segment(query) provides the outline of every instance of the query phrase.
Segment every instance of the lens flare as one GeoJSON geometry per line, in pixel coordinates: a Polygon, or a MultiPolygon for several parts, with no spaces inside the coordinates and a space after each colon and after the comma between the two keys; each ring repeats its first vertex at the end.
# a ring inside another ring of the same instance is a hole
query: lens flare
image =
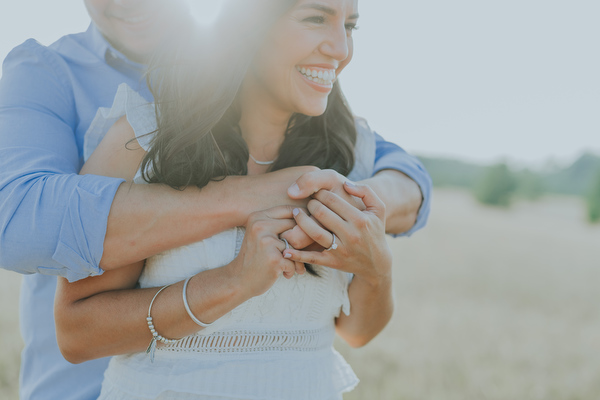
{"type": "Polygon", "coordinates": [[[190,10],[193,17],[199,25],[209,25],[214,22],[220,11],[221,10],[223,1],[219,0],[190,0],[190,10]]]}

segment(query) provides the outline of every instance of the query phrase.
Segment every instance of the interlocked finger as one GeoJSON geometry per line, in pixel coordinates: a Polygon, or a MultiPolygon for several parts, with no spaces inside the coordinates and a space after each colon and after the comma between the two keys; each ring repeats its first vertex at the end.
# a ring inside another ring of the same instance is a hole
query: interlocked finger
{"type": "Polygon", "coordinates": [[[299,209],[294,209],[294,216],[299,227],[312,239],[317,243],[324,248],[326,248],[330,246],[332,242],[332,233],[326,229],[315,219],[307,215],[304,211],[299,209]]]}
{"type": "MultiPolygon", "coordinates": [[[[309,200],[308,207],[311,217],[329,232],[337,232],[342,231],[346,228],[347,223],[341,216],[337,214],[320,201],[315,199],[309,200]]],[[[328,247],[331,243],[331,235],[325,235],[326,240],[325,243],[328,247]]]]}

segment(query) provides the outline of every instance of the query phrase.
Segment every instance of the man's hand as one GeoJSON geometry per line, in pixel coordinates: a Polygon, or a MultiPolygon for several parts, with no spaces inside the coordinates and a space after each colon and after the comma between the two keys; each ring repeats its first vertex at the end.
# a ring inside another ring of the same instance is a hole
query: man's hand
{"type": "Polygon", "coordinates": [[[344,184],[348,179],[334,170],[318,170],[306,173],[299,177],[293,185],[288,188],[288,195],[293,199],[304,199],[309,197],[321,190],[327,190],[334,193],[361,211],[365,210],[366,208],[363,202],[360,198],[350,195],[344,188],[344,184]]]}

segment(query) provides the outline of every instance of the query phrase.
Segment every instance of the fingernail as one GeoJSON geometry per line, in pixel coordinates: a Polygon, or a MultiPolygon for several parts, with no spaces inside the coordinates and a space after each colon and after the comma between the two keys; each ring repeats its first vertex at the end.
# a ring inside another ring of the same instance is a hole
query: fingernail
{"type": "Polygon", "coordinates": [[[296,217],[300,212],[301,211],[297,208],[294,208],[293,211],[293,216],[296,217]]]}
{"type": "Polygon", "coordinates": [[[356,184],[350,181],[346,181],[345,184],[350,187],[356,187],[356,184]]]}
{"type": "Polygon", "coordinates": [[[288,188],[288,194],[291,196],[299,196],[300,194],[300,190],[297,184],[295,182],[293,185],[288,188]]]}
{"type": "Polygon", "coordinates": [[[292,254],[287,252],[285,253],[284,254],[284,258],[288,259],[292,257],[292,254]]]}

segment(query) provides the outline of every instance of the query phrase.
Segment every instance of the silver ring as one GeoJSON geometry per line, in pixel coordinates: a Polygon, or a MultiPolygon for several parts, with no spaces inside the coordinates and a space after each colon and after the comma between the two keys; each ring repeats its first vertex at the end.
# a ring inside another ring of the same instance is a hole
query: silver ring
{"type": "Polygon", "coordinates": [[[283,241],[285,245],[285,249],[283,250],[287,249],[290,249],[291,247],[288,242],[285,238],[281,238],[279,239],[283,241]]]}
{"type": "Polygon", "coordinates": [[[333,235],[333,239],[332,243],[330,247],[324,250],[324,251],[328,251],[337,249],[338,246],[336,242],[336,236],[333,232],[332,235],[333,235]]]}

